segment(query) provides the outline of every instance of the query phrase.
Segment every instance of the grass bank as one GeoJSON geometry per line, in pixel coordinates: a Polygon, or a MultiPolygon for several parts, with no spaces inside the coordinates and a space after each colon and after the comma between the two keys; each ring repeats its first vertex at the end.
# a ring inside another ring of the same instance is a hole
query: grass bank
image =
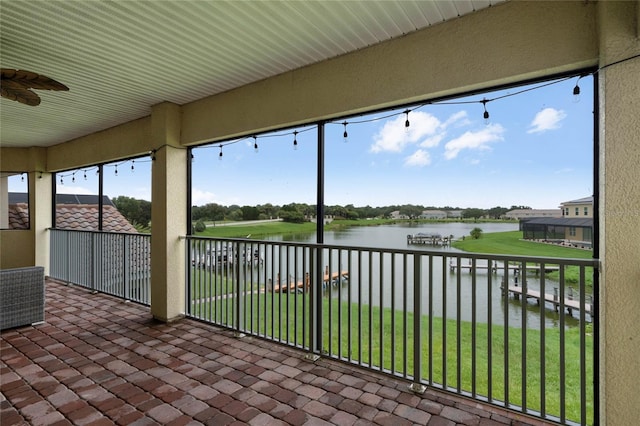
{"type": "Polygon", "coordinates": [[[452,246],[464,251],[478,253],[499,254],[567,258],[587,259],[592,257],[591,251],[523,240],[523,236],[522,231],[509,231],[505,232],[499,232],[482,234],[481,238],[477,239],[467,238],[453,242],[452,246]]]}

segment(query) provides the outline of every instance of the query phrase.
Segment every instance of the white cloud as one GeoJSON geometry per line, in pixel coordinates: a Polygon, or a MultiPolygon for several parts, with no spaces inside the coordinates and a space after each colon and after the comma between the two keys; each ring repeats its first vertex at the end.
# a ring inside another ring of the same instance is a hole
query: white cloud
{"type": "Polygon", "coordinates": [[[442,141],[446,134],[446,128],[455,123],[461,124],[465,124],[465,119],[467,115],[466,111],[460,111],[450,116],[445,122],[441,122],[438,118],[428,113],[420,111],[414,111],[409,113],[410,126],[405,128],[405,122],[408,117],[404,114],[399,115],[392,119],[386,121],[380,130],[374,137],[374,142],[371,148],[371,152],[402,152],[406,146],[417,144],[423,148],[431,148],[436,146],[442,141]]]}
{"type": "Polygon", "coordinates": [[[465,149],[482,150],[490,150],[489,143],[501,140],[505,129],[500,124],[491,124],[479,131],[468,131],[459,137],[447,142],[445,146],[445,158],[450,160],[457,157],[460,152],[465,149]]]}
{"type": "Polygon", "coordinates": [[[410,156],[405,158],[405,166],[415,166],[420,167],[429,165],[431,162],[430,154],[424,150],[420,149],[410,156]]]}
{"type": "Polygon", "coordinates": [[[468,116],[467,111],[463,110],[453,114],[441,125],[445,128],[451,125],[456,124],[459,126],[469,125],[472,122],[466,117],[468,116]]]}
{"type": "Polygon", "coordinates": [[[418,111],[409,114],[410,126],[405,128],[405,120],[407,119],[405,115],[399,115],[392,119],[386,121],[381,129],[374,137],[374,143],[371,147],[371,151],[375,153],[384,151],[391,152],[401,152],[406,145],[415,143],[421,138],[427,135],[433,135],[438,129],[441,123],[437,118],[430,114],[418,111]]]}
{"type": "Polygon", "coordinates": [[[427,148],[431,148],[439,145],[439,143],[443,140],[445,136],[444,132],[438,134],[428,138],[422,141],[419,145],[420,147],[427,148]]]}
{"type": "Polygon", "coordinates": [[[192,205],[201,206],[210,203],[216,202],[216,197],[213,193],[195,188],[192,188],[192,205]]]}
{"type": "Polygon", "coordinates": [[[566,117],[566,113],[562,110],[557,110],[553,108],[545,108],[537,113],[530,125],[530,129],[526,132],[531,133],[545,132],[544,131],[556,129],[560,127],[560,122],[566,117]]]}

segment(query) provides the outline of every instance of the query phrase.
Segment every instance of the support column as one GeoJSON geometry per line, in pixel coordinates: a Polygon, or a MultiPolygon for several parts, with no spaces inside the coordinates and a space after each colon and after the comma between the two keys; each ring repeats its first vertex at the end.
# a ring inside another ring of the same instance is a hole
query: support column
{"type": "Polygon", "coordinates": [[[640,147],[638,138],[640,128],[640,58],[624,60],[640,54],[640,46],[635,19],[638,15],[639,2],[623,2],[603,1],[598,4],[600,35],[600,71],[599,76],[600,118],[599,122],[600,208],[600,255],[602,262],[600,285],[600,361],[599,365],[600,395],[600,425],[628,425],[637,423],[640,400],[637,373],[640,369],[640,311],[638,303],[640,299],[640,261],[640,212],[640,147]]]}
{"type": "MultiPolygon", "coordinates": [[[[51,183],[52,185],[52,174],[38,171],[29,173],[29,198],[31,229],[34,242],[34,264],[38,266],[43,266],[45,275],[49,275],[50,259],[50,237],[48,229],[53,227],[52,218],[52,213],[53,205],[51,183]]],[[[42,170],[42,168],[36,168],[36,170],[42,170]]]]}
{"type": "Polygon", "coordinates": [[[184,316],[185,293],[185,246],[183,237],[186,233],[186,191],[187,185],[186,162],[187,150],[180,145],[180,106],[169,103],[163,103],[152,107],[152,129],[155,152],[152,170],[152,227],[151,268],[151,311],[154,318],[166,322],[178,319],[184,316]]]}

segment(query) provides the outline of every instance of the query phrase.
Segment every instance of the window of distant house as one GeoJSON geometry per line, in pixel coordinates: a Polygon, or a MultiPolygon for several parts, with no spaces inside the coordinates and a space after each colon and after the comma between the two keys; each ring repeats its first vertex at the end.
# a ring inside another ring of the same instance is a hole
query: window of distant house
{"type": "Polygon", "coordinates": [[[588,207],[584,207],[584,216],[587,216],[588,214],[588,207]]]}
{"type": "Polygon", "coordinates": [[[17,230],[30,228],[29,204],[28,181],[28,174],[23,172],[3,172],[0,176],[0,229],[10,229],[17,230]]]}
{"type": "Polygon", "coordinates": [[[569,232],[570,236],[576,236],[576,228],[574,227],[570,227],[569,232]]]}
{"type": "Polygon", "coordinates": [[[575,215],[578,216],[579,216],[579,207],[576,207],[575,210],[575,215]]]}

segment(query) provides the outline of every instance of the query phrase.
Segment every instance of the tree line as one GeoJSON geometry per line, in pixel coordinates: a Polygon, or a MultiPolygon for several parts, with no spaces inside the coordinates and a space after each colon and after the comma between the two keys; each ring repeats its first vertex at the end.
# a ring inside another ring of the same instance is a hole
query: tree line
{"type": "MultiPolygon", "coordinates": [[[[226,206],[215,203],[210,203],[200,206],[192,206],[191,212],[193,222],[265,220],[279,218],[289,222],[300,223],[316,216],[316,205],[301,203],[293,203],[282,205],[274,205],[270,203],[252,206],[248,205],[243,206],[235,205],[226,206]]],[[[497,206],[489,209],[473,208],[463,208],[448,206],[440,207],[409,204],[375,207],[369,206],[357,207],[352,204],[344,205],[325,206],[324,215],[339,219],[348,219],[391,218],[393,212],[397,212],[402,217],[418,219],[424,210],[460,211],[462,218],[467,219],[490,218],[499,219],[508,211],[516,209],[531,209],[527,206],[517,206],[513,205],[509,208],[497,206]]],[[[151,202],[124,196],[119,196],[111,199],[115,206],[134,226],[151,226],[151,202]]]]}

